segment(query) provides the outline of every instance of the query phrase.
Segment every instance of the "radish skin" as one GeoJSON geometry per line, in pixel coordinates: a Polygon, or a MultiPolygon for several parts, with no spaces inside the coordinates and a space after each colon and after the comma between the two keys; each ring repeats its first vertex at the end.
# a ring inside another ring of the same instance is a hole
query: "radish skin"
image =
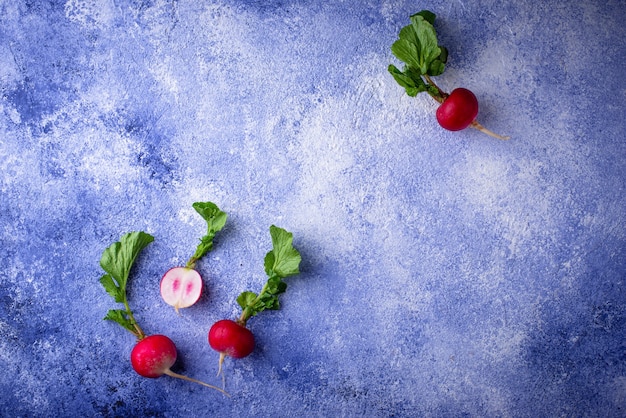
{"type": "Polygon", "coordinates": [[[131,353],[131,363],[134,370],[140,375],[147,378],[157,378],[164,375],[192,382],[218,391],[228,396],[230,396],[227,392],[220,388],[206,383],[174,372],[169,369],[176,363],[177,355],[177,351],[174,342],[166,336],[157,334],[146,337],[141,340],[136,344],[131,353]]]}
{"type": "Polygon", "coordinates": [[[254,349],[255,345],[255,341],[254,336],[250,330],[244,326],[232,320],[225,319],[216,322],[210,329],[208,335],[208,340],[211,347],[220,353],[218,375],[221,373],[223,362],[226,356],[239,359],[250,355],[254,349]]]}
{"type": "Polygon", "coordinates": [[[176,362],[177,356],[177,351],[175,345],[172,340],[163,335],[152,335],[143,339],[136,344],[131,353],[131,363],[134,370],[140,375],[147,378],[157,378],[163,375],[176,362]]]}
{"type": "Polygon", "coordinates": [[[476,129],[492,137],[503,140],[508,140],[510,137],[500,135],[493,132],[481,125],[476,119],[479,108],[479,103],[474,93],[467,89],[463,88],[455,88],[449,95],[441,92],[442,99],[438,100],[441,104],[436,111],[437,120],[442,128],[452,131],[457,131],[465,129],[469,127],[476,129]]]}
{"type": "Polygon", "coordinates": [[[470,90],[463,88],[457,88],[451,92],[449,96],[445,98],[443,102],[438,108],[436,112],[436,116],[439,123],[443,128],[452,131],[458,131],[467,128],[477,116],[479,107],[477,98],[470,90]]]}

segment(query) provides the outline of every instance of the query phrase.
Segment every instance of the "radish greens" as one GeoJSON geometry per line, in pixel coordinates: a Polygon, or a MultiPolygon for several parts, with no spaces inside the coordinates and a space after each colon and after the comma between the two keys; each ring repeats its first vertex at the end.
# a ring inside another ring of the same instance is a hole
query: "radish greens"
{"type": "Polygon", "coordinates": [[[129,276],[132,267],[136,259],[141,251],[154,240],[154,237],[146,233],[140,231],[126,234],[121,237],[120,241],[114,243],[104,250],[100,261],[100,265],[106,273],[100,278],[100,282],[107,292],[114,298],[115,302],[124,304],[124,309],[110,309],[104,319],[114,321],[135,335],[139,341],[146,336],[135,320],[128,303],[126,290],[129,276]]]}

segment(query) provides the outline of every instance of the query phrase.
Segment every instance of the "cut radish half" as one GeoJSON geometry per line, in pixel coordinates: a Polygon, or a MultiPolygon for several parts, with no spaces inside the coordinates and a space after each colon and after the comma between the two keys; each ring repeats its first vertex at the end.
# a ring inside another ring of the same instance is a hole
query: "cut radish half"
{"type": "Polygon", "coordinates": [[[178,313],[179,308],[183,308],[190,307],[198,301],[202,292],[203,282],[201,276],[196,270],[184,267],[176,267],[167,271],[161,280],[160,289],[163,300],[168,304],[174,307],[178,313]]]}

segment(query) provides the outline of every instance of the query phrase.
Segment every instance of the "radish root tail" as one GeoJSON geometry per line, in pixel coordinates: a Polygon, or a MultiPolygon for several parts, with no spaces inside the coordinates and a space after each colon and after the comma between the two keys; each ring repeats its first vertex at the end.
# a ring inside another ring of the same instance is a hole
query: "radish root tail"
{"type": "Polygon", "coordinates": [[[220,353],[219,361],[218,366],[218,371],[217,375],[218,377],[221,373],[222,375],[222,368],[224,360],[226,356],[225,353],[220,353]]]}
{"type": "Polygon", "coordinates": [[[217,375],[218,377],[221,373],[222,381],[222,387],[225,388],[225,375],[223,372],[223,363],[226,356],[226,354],[224,353],[220,353],[218,371],[217,375]]]}
{"type": "Polygon", "coordinates": [[[196,383],[201,385],[218,391],[229,397],[231,396],[230,394],[223,389],[213,385],[194,379],[174,372],[173,372],[169,369],[165,371],[165,374],[171,377],[177,378],[191,382],[196,383]]]}
{"type": "Polygon", "coordinates": [[[492,137],[502,140],[507,140],[511,138],[508,136],[503,136],[495,133],[486,128],[479,123],[475,120],[469,126],[480,131],[492,137]]]}

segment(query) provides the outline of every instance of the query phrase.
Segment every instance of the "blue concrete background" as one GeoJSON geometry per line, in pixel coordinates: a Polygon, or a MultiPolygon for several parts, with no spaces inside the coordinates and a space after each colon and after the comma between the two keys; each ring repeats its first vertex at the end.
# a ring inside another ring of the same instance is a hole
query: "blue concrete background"
{"type": "Polygon", "coordinates": [[[626,180],[626,6],[622,0],[548,1],[259,1],[1,0],[0,9],[0,416],[78,416],[475,417],[626,416],[626,180]],[[217,356],[206,343],[207,331],[214,321],[239,315],[235,298],[242,290],[259,290],[265,280],[262,257],[270,247],[268,228],[273,223],[290,230],[303,257],[302,274],[289,279],[281,311],[264,312],[248,322],[258,344],[251,357],[225,362],[226,387],[233,398],[173,378],[145,379],[135,374],[128,363],[134,336],[102,318],[115,304],[99,284],[101,251],[128,231],[143,230],[156,236],[135,267],[128,296],[137,318],[148,333],[167,333],[177,344],[180,356],[175,371],[216,384],[217,356]],[[513,136],[510,142],[497,141],[472,130],[452,133],[439,128],[434,117],[436,103],[428,97],[408,98],[387,72],[388,63],[398,64],[389,49],[409,15],[423,9],[435,11],[440,43],[450,50],[450,62],[437,84],[449,91],[462,85],[474,91],[481,102],[479,120],[494,131],[513,136]],[[190,207],[194,201],[215,201],[230,217],[212,252],[198,264],[208,289],[199,303],[178,315],[160,299],[158,284],[164,271],[187,260],[206,226],[190,207]]]}

